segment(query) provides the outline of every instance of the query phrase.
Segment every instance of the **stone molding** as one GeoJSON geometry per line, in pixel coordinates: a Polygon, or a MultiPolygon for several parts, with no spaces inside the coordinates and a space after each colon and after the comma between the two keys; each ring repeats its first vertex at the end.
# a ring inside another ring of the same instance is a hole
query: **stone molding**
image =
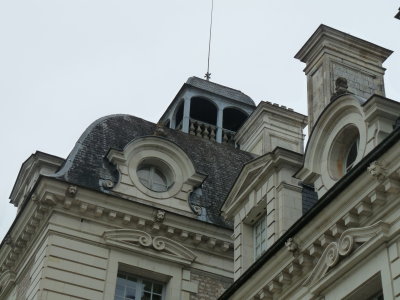
{"type": "MultiPolygon", "coordinates": [[[[193,263],[197,256],[190,250],[181,244],[177,242],[162,236],[153,236],[141,230],[123,229],[107,231],[103,232],[103,237],[106,243],[110,245],[149,255],[150,255],[149,251],[142,248],[149,248],[158,251],[163,254],[162,258],[175,262],[181,262],[185,264],[189,264],[193,263]]],[[[156,252],[151,254],[155,256],[160,256],[156,252]]]]}
{"type": "Polygon", "coordinates": [[[304,280],[303,286],[309,286],[322,279],[329,269],[334,267],[339,261],[341,256],[345,257],[351,254],[357,244],[363,244],[377,236],[381,235],[386,236],[390,226],[382,221],[380,221],[372,225],[364,227],[347,229],[343,232],[338,240],[329,244],[325,249],[311,273],[305,281],[304,280]]]}
{"type": "Polygon", "coordinates": [[[15,282],[16,276],[14,272],[9,270],[5,270],[0,276],[0,297],[4,296],[9,290],[15,282]]]}
{"type": "MultiPolygon", "coordinates": [[[[227,235],[226,239],[217,237],[204,231],[200,233],[189,228],[182,229],[177,226],[170,226],[165,220],[161,222],[154,220],[154,216],[150,213],[147,218],[138,212],[137,215],[131,214],[122,208],[118,210],[112,209],[103,204],[95,205],[89,201],[82,200],[85,196],[80,188],[75,186],[57,182],[53,187],[55,193],[51,193],[51,184],[49,180],[43,185],[39,185],[36,189],[36,193],[32,194],[27,205],[31,205],[30,209],[25,208],[23,212],[23,222],[11,231],[0,249],[0,275],[5,272],[14,270],[19,263],[29,246],[33,243],[45,221],[53,210],[66,211],[77,216],[83,217],[101,222],[106,221],[109,225],[125,227],[129,227],[133,226],[139,230],[147,230],[153,234],[162,234],[168,237],[155,239],[155,247],[162,248],[165,242],[166,251],[172,251],[175,240],[181,241],[188,245],[192,245],[198,249],[206,252],[211,250],[224,255],[228,255],[229,251],[233,251],[233,244],[227,235]]],[[[179,246],[173,251],[178,251],[179,246]]],[[[164,217],[168,215],[166,211],[164,217]]]]}

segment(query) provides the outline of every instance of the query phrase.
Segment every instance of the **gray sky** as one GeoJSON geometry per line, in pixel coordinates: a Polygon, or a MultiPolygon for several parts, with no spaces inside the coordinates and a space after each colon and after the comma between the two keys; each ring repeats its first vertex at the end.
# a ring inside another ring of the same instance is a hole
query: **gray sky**
{"type": "MultiPolygon", "coordinates": [[[[17,0],[0,2],[0,98],[1,102],[0,131],[1,142],[0,155],[0,241],[5,235],[16,213],[8,198],[21,165],[31,154],[38,150],[66,158],[80,135],[91,122],[102,116],[115,113],[126,113],[156,122],[187,78],[194,75],[202,78],[206,70],[211,0],[160,0],[156,1],[120,0],[116,1],[94,0],[17,0]]],[[[214,0],[214,20],[211,62],[212,81],[238,89],[253,98],[257,103],[261,100],[276,102],[306,114],[306,79],[303,72],[304,64],[292,58],[318,26],[322,23],[372,42],[395,51],[384,65],[387,69],[385,80],[387,97],[400,101],[400,21],[394,18],[400,4],[396,1],[357,0],[349,1],[294,0],[290,1],[242,0],[214,0]]]]}

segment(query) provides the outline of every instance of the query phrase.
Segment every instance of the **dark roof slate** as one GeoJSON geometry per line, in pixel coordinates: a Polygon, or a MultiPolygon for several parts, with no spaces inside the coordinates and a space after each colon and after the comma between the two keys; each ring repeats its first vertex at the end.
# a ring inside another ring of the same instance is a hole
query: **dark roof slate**
{"type": "Polygon", "coordinates": [[[255,103],[250,97],[238,90],[230,88],[226,86],[222,85],[193,76],[189,78],[186,82],[186,84],[208,91],[212,93],[244,103],[248,105],[255,106],[255,103]]]}
{"type": "MultiPolygon", "coordinates": [[[[106,157],[107,153],[111,149],[123,150],[128,143],[137,138],[154,134],[157,125],[148,121],[129,115],[111,115],[99,119],[90,125],[81,136],[61,169],[55,174],[56,178],[75,184],[103,192],[113,193],[102,188],[101,182],[107,179],[117,183],[119,174],[115,166],[110,163],[106,157]]],[[[202,187],[202,197],[196,197],[196,204],[202,207],[206,215],[197,217],[201,220],[221,226],[231,227],[230,223],[225,222],[220,215],[220,208],[240,171],[244,163],[254,158],[251,154],[234,148],[229,145],[216,143],[202,138],[171,129],[163,128],[166,134],[165,138],[177,144],[191,159],[197,172],[207,175],[202,187]]]]}
{"type": "Polygon", "coordinates": [[[318,199],[318,195],[315,191],[313,186],[305,184],[302,184],[302,211],[303,215],[305,214],[317,203],[318,199]]]}

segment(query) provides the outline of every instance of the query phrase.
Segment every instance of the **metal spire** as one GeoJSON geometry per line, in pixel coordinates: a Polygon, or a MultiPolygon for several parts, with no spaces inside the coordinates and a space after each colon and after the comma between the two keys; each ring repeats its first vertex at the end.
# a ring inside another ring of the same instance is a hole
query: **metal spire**
{"type": "Polygon", "coordinates": [[[207,71],[204,77],[205,77],[207,81],[209,81],[211,77],[211,73],[209,72],[210,60],[211,41],[212,31],[213,12],[213,4],[214,0],[211,0],[211,18],[210,22],[209,37],[208,57],[207,67],[207,71]]]}

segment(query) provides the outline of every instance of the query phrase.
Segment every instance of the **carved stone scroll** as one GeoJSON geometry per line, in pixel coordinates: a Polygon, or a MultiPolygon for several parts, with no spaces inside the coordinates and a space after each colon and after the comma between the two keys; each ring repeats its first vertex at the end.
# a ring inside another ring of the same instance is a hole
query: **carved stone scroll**
{"type": "Polygon", "coordinates": [[[341,235],[337,242],[332,242],[326,247],[310,275],[304,282],[302,286],[308,286],[322,279],[329,269],[333,267],[338,263],[340,256],[348,256],[354,249],[356,244],[363,244],[380,234],[386,235],[389,227],[386,223],[381,221],[369,226],[358,228],[353,228],[345,230],[341,235]]]}
{"type": "Polygon", "coordinates": [[[182,259],[191,263],[196,259],[196,255],[190,250],[181,244],[175,241],[165,237],[161,236],[157,236],[153,237],[144,231],[139,230],[123,229],[118,230],[104,231],[103,236],[106,243],[120,247],[141,252],[140,249],[141,247],[150,248],[162,252],[168,256],[172,256],[177,258],[182,259]]]}

